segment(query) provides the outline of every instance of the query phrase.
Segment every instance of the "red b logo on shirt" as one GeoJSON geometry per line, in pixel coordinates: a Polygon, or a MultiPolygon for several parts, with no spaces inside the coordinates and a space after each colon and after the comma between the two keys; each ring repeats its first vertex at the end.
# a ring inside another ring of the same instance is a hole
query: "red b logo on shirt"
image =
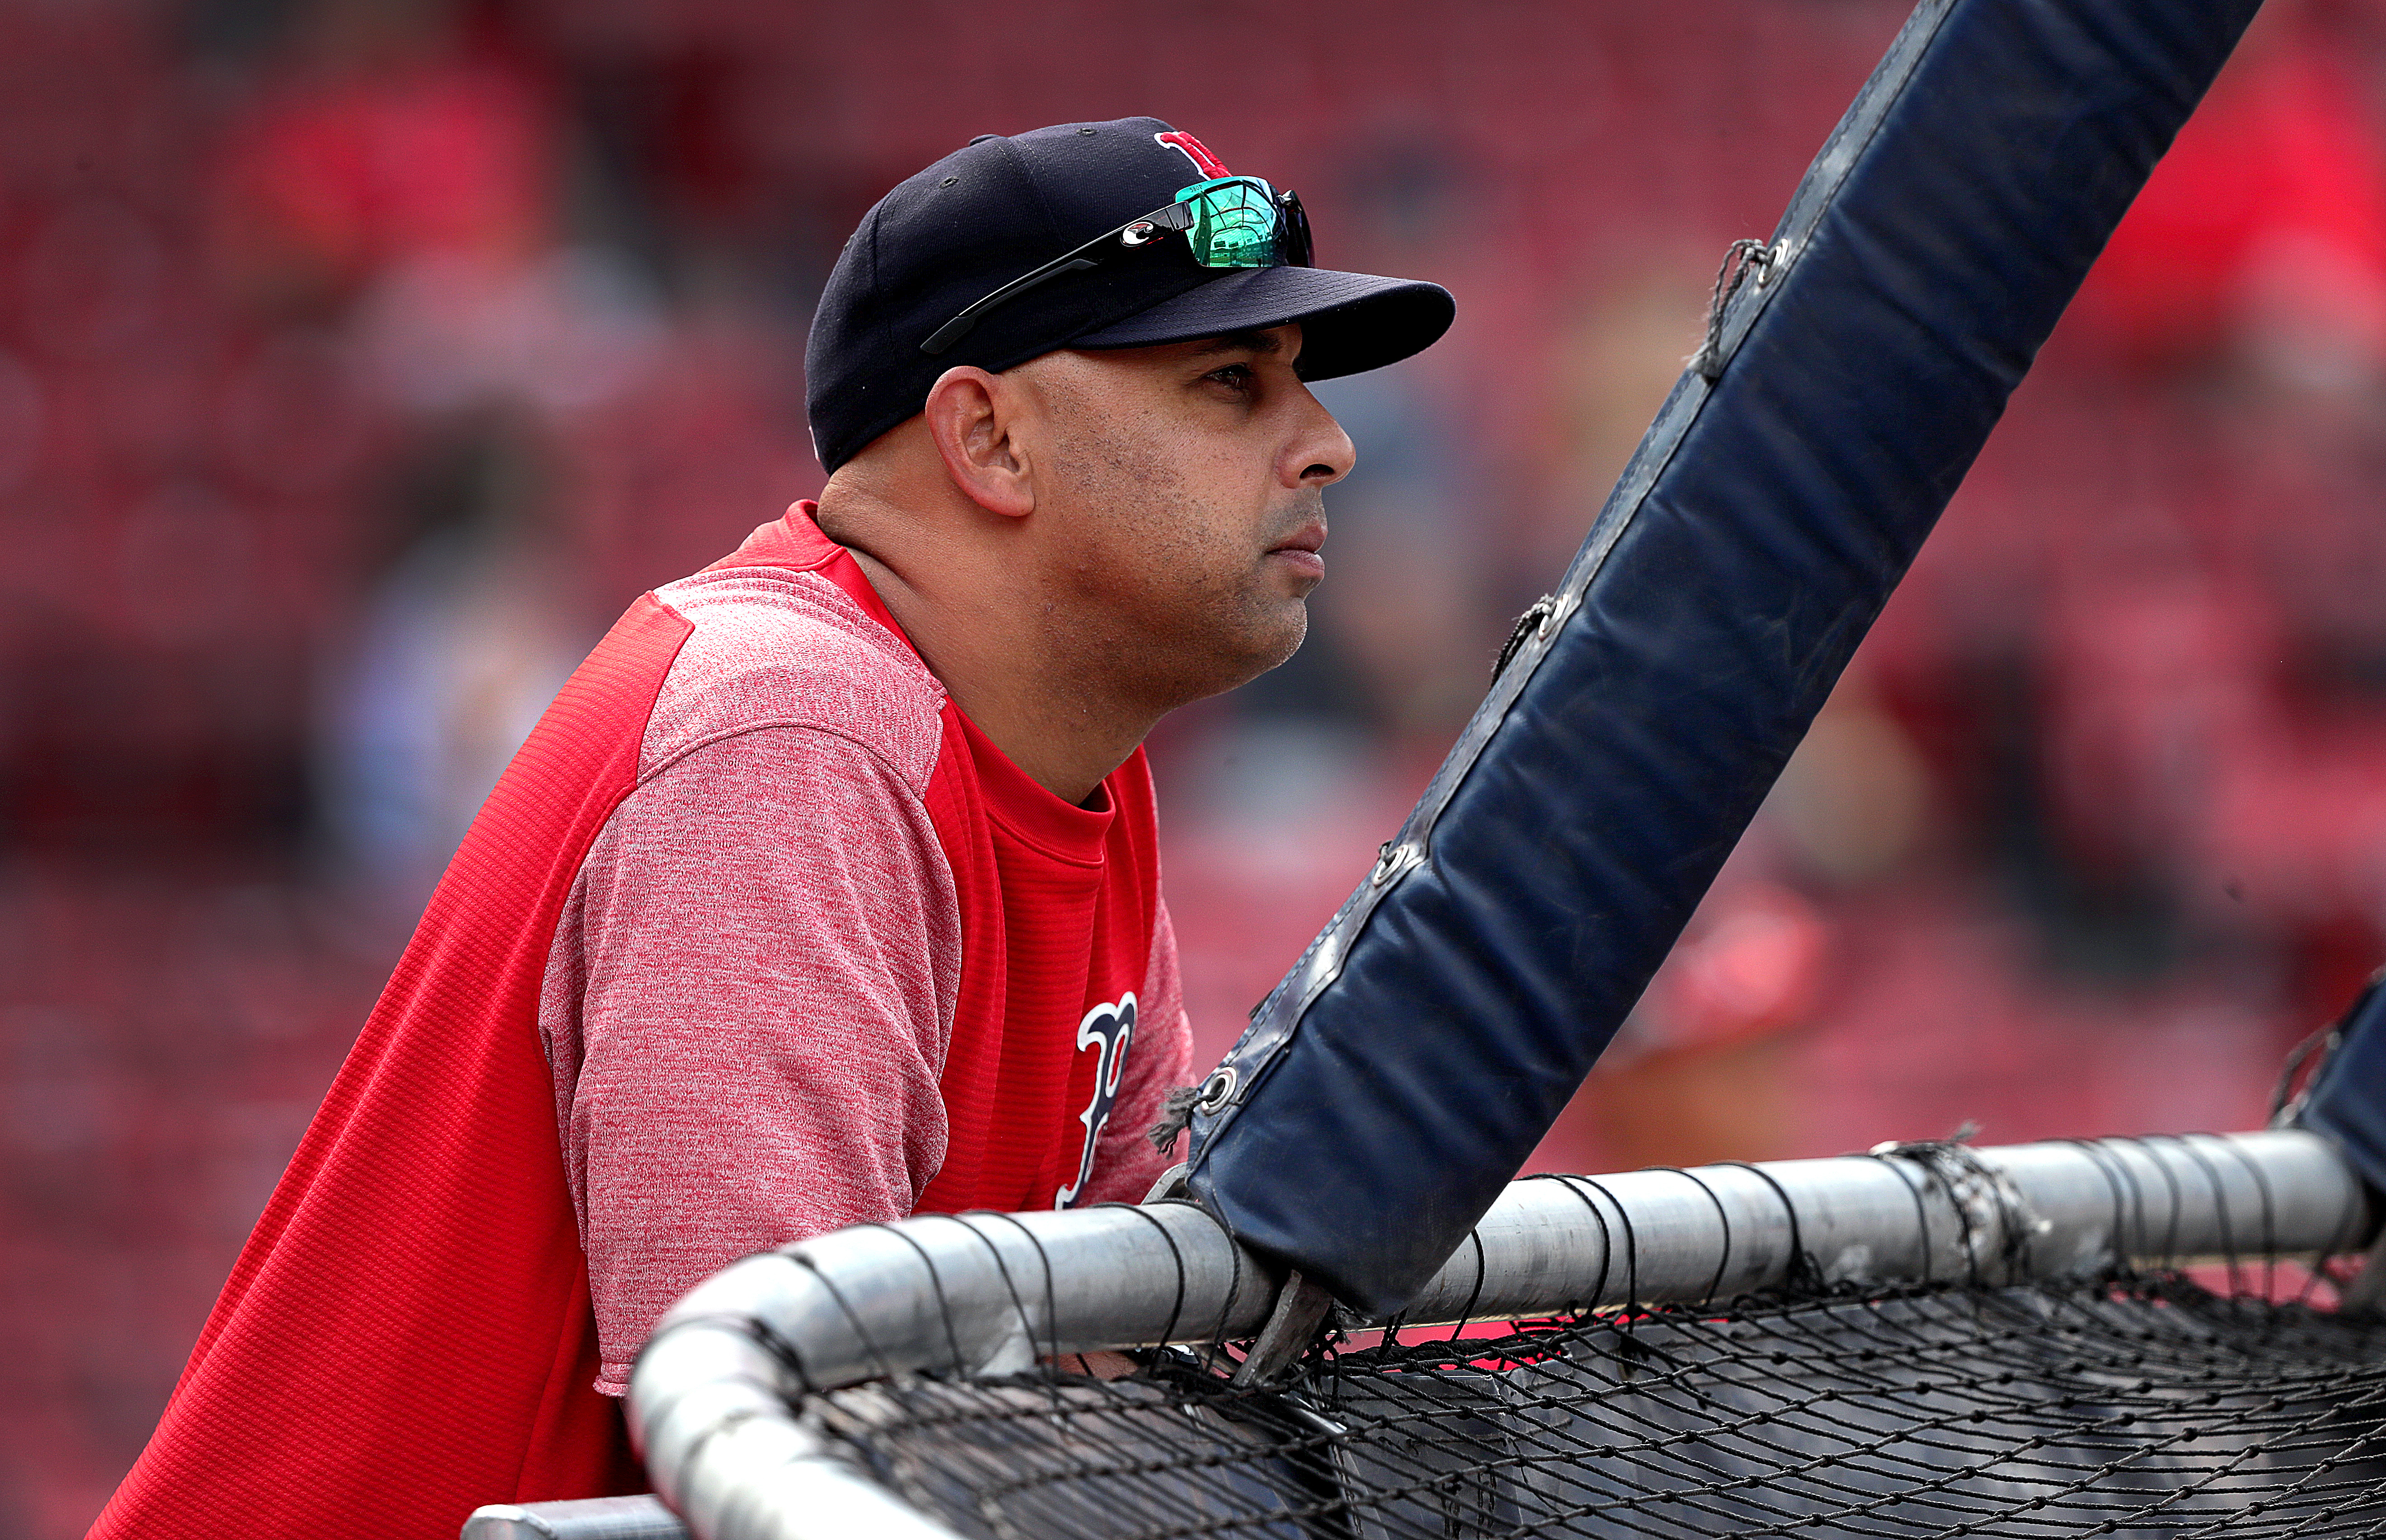
{"type": "Polygon", "coordinates": [[[1103,1004],[1088,1011],[1081,1021],[1076,1039],[1079,1051],[1099,1045],[1092,1099],[1079,1119],[1086,1127],[1076,1181],[1056,1192],[1053,1208],[1065,1208],[1072,1205],[1089,1181],[1096,1157],[1097,1142],[1114,1108],[1123,1077],[1125,1056],[1133,1034],[1136,1013],[1136,996],[1130,991],[1117,1004],[1103,1004]]]}

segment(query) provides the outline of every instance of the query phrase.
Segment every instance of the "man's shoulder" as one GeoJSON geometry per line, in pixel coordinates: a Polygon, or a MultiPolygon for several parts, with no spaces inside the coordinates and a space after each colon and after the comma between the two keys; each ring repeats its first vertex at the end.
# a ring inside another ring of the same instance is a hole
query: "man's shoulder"
{"type": "Polygon", "coordinates": [[[770,567],[740,567],[707,570],[656,590],[656,596],[693,628],[664,681],[647,726],[640,758],[642,777],[656,773],[686,754],[714,741],[767,728],[807,728],[850,739],[885,758],[916,786],[924,785],[939,749],[944,690],[907,644],[829,579],[816,572],[770,567]]]}

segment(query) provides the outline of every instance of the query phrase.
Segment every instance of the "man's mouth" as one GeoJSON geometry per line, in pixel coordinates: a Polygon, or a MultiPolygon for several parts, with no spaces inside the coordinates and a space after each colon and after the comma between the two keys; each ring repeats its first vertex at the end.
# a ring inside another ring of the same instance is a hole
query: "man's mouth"
{"type": "Polygon", "coordinates": [[[1303,526],[1270,550],[1269,555],[1282,559],[1289,566],[1314,579],[1322,579],[1325,570],[1320,552],[1326,537],[1326,528],[1323,520],[1314,520],[1303,526]]]}

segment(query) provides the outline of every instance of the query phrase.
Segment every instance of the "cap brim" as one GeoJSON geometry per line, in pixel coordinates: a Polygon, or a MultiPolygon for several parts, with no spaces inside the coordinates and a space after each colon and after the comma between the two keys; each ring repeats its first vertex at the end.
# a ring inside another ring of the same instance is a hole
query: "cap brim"
{"type": "Polygon", "coordinates": [[[1429,282],[1312,268],[1279,267],[1233,271],[1123,319],[1068,340],[1067,347],[1095,349],[1160,345],[1299,321],[1304,327],[1299,373],[1308,380],[1330,379],[1379,368],[1420,352],[1446,332],[1454,316],[1454,299],[1444,288],[1429,282]]]}

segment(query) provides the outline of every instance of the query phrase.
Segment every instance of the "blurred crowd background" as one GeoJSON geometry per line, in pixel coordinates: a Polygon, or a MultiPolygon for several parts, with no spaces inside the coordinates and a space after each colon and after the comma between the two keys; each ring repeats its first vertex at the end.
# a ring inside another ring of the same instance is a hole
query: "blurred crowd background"
{"type": "MultiPolygon", "coordinates": [[[[887,185],[977,132],[1153,112],[1308,200],[1325,264],[1437,279],[1461,301],[1450,338],[1410,365],[1326,388],[1363,461],[1332,500],[1331,570],[1305,650],[1278,674],[1174,719],[1156,740],[1171,895],[1204,1050],[1219,1051],[1389,834],[1476,700],[1513,616],[1553,582],[1698,334],[1725,244],[1770,229],[1804,164],[1903,19],[1903,0],[1344,0],[835,6],[794,0],[0,0],[0,1534],[78,1535],[146,1435],[225,1271],[474,807],[553,689],[630,596],[708,562],[820,482],[801,421],[800,338],[844,234],[887,185]]],[[[1987,1140],[2254,1123],[2284,1049],[2342,1007],[2386,945],[2386,4],[2277,0],[2147,192],[1740,852],[1541,1159],[1571,1170],[1829,1152],[1977,1123],[1987,1140]]]]}

